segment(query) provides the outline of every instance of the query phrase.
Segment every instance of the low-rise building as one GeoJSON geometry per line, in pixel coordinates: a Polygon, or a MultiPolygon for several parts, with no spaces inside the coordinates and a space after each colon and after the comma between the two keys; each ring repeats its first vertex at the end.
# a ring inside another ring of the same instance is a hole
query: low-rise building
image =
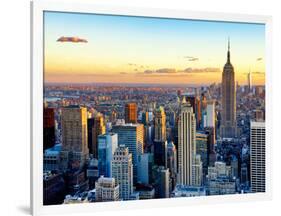
{"type": "Polygon", "coordinates": [[[95,185],[96,193],[95,200],[98,202],[114,201],[118,201],[119,199],[119,186],[115,180],[114,178],[109,178],[102,176],[96,181],[95,185]]]}
{"type": "Polygon", "coordinates": [[[191,197],[200,196],[204,196],[206,195],[206,191],[205,187],[197,186],[178,185],[177,185],[176,186],[174,190],[171,194],[171,197],[191,197]]]}

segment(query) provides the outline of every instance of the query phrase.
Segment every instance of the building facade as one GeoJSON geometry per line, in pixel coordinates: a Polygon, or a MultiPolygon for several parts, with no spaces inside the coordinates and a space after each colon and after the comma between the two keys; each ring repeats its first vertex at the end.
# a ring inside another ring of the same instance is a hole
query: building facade
{"type": "Polygon", "coordinates": [[[119,201],[119,186],[115,180],[114,178],[107,178],[102,176],[96,181],[95,186],[96,192],[95,197],[95,201],[98,202],[117,201],[119,201]]]}
{"type": "Polygon", "coordinates": [[[62,126],[62,140],[61,163],[61,169],[65,170],[70,167],[71,168],[80,168],[84,165],[89,154],[88,146],[87,131],[87,109],[83,107],[73,105],[73,106],[64,107],[62,110],[61,124],[62,126]]]}
{"type": "Polygon", "coordinates": [[[137,123],[137,104],[135,103],[127,103],[125,106],[125,122],[128,123],[137,123]]]}
{"type": "Polygon", "coordinates": [[[178,168],[179,176],[178,183],[180,184],[187,185],[191,185],[193,176],[192,175],[192,166],[195,154],[196,154],[196,122],[192,107],[185,103],[182,105],[178,123],[178,161],[179,165],[178,168]]]}
{"type": "Polygon", "coordinates": [[[166,140],[166,115],[163,107],[160,106],[156,111],[155,113],[154,126],[154,141],[159,142],[165,142],[166,140]]]}
{"type": "Polygon", "coordinates": [[[265,192],[266,190],[266,180],[265,176],[266,162],[265,154],[266,152],[266,148],[265,146],[266,140],[265,122],[251,122],[250,127],[250,171],[251,191],[254,192],[265,192]]]}
{"type": "Polygon", "coordinates": [[[107,134],[99,135],[98,138],[98,161],[99,175],[102,175],[106,177],[112,177],[112,169],[111,164],[113,157],[114,153],[118,146],[118,137],[116,133],[105,133],[107,134]]]}
{"type": "Polygon", "coordinates": [[[54,108],[50,108],[44,107],[43,114],[43,150],[45,150],[54,146],[55,144],[55,112],[54,108]]]}
{"type": "Polygon", "coordinates": [[[139,155],[143,154],[144,148],[144,128],[142,124],[134,124],[131,123],[127,124],[115,125],[111,128],[113,132],[118,134],[118,142],[120,145],[124,145],[128,147],[129,151],[132,155],[133,163],[133,167],[134,185],[137,181],[137,177],[138,175],[137,173],[137,169],[138,155],[139,155]]]}
{"type": "Polygon", "coordinates": [[[119,191],[120,199],[126,200],[130,200],[130,198],[133,193],[133,173],[132,158],[132,154],[130,153],[129,152],[128,148],[123,145],[120,145],[116,150],[113,156],[112,165],[112,176],[116,181],[119,185],[119,191]]]}
{"type": "Polygon", "coordinates": [[[98,158],[98,136],[106,133],[106,129],[105,125],[104,118],[101,114],[98,114],[98,115],[94,117],[94,125],[92,133],[92,144],[91,151],[92,149],[91,155],[92,153],[95,158],[98,158]]]}

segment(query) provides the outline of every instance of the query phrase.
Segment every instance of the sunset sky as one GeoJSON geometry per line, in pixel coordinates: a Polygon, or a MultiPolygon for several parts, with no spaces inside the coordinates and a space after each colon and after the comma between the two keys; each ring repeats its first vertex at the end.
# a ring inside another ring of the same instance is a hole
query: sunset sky
{"type": "Polygon", "coordinates": [[[215,82],[220,83],[223,67],[226,61],[228,36],[231,42],[231,61],[234,67],[236,79],[240,84],[245,84],[247,80],[247,74],[251,69],[252,73],[253,84],[264,84],[265,74],[265,26],[261,24],[253,24],[203,21],[151,18],[69,13],[45,12],[44,18],[45,56],[45,82],[69,82],[128,83],[195,84],[207,84],[215,82]]]}

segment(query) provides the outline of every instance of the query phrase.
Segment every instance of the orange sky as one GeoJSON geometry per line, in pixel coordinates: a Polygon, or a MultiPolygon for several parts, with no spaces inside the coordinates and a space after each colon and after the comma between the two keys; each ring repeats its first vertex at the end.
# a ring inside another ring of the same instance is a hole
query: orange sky
{"type": "Polygon", "coordinates": [[[234,67],[236,79],[241,85],[247,83],[247,74],[251,69],[253,84],[265,84],[265,64],[264,60],[265,46],[264,37],[265,29],[264,25],[256,24],[199,21],[191,20],[164,19],[135,17],[84,14],[45,12],[45,28],[44,73],[46,82],[106,82],[135,83],[202,84],[217,83],[221,82],[222,69],[226,61],[227,45],[227,38],[231,37],[231,61],[234,67]],[[71,39],[67,42],[59,39],[65,36],[71,39]]]}

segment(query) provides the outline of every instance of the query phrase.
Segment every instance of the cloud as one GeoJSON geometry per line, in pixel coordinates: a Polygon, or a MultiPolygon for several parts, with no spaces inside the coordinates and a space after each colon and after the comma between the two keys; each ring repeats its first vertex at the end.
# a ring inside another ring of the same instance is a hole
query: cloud
{"type": "Polygon", "coordinates": [[[221,69],[219,68],[205,67],[207,68],[192,68],[190,67],[185,69],[181,72],[188,73],[216,73],[221,72],[221,69]]]}
{"type": "Polygon", "coordinates": [[[176,69],[172,68],[161,68],[163,69],[159,69],[154,72],[157,73],[166,74],[169,73],[167,74],[173,73],[177,73],[176,69]]]}
{"type": "Polygon", "coordinates": [[[191,56],[185,56],[183,57],[189,60],[187,61],[198,61],[199,59],[199,58],[191,56]]]}
{"type": "Polygon", "coordinates": [[[124,75],[128,73],[125,72],[120,72],[120,74],[124,75]]]}
{"type": "Polygon", "coordinates": [[[200,59],[198,58],[192,58],[187,61],[198,61],[200,59]]]}
{"type": "Polygon", "coordinates": [[[173,68],[163,68],[155,70],[146,70],[142,73],[145,74],[173,74],[177,75],[184,74],[201,73],[216,73],[221,72],[221,69],[219,68],[205,67],[207,68],[192,68],[190,67],[183,70],[177,70],[173,68]]]}
{"type": "Polygon", "coordinates": [[[255,60],[260,61],[264,59],[260,57],[255,60]]]}
{"type": "Polygon", "coordinates": [[[57,42],[66,42],[79,43],[79,42],[83,43],[87,43],[89,42],[85,39],[77,37],[65,37],[63,36],[59,38],[58,37],[57,42]]]}
{"type": "Polygon", "coordinates": [[[177,73],[176,69],[172,68],[160,68],[162,69],[152,70],[146,70],[142,73],[147,74],[173,74],[177,73]]]}

